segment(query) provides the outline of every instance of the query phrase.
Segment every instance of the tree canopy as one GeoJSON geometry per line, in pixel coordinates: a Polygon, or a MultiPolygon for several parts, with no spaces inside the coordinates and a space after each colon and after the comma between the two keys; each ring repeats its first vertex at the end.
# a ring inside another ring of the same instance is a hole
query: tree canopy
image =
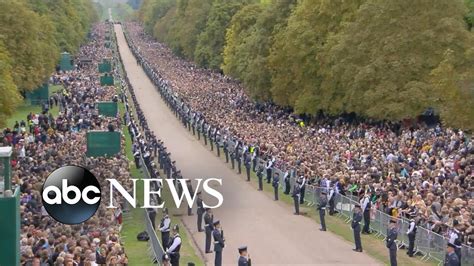
{"type": "Polygon", "coordinates": [[[420,0],[414,1],[356,0],[352,1],[338,0],[240,0],[236,1],[210,0],[145,0],[140,10],[140,18],[148,32],[167,44],[178,54],[194,61],[201,66],[219,70],[241,81],[251,97],[258,101],[270,100],[282,106],[291,107],[296,113],[315,114],[321,112],[331,115],[351,113],[368,118],[397,121],[415,118],[432,107],[446,125],[464,128],[474,129],[474,117],[472,105],[474,100],[473,60],[473,48],[474,0],[420,0]]]}
{"type": "Polygon", "coordinates": [[[84,40],[91,24],[98,17],[90,0],[20,0],[14,1],[0,0],[0,55],[1,59],[0,74],[1,93],[0,108],[0,127],[5,122],[3,118],[11,113],[21,100],[20,93],[33,90],[46,81],[53,71],[58,61],[60,52],[65,51],[73,53],[77,51],[80,45],[84,40]]]}

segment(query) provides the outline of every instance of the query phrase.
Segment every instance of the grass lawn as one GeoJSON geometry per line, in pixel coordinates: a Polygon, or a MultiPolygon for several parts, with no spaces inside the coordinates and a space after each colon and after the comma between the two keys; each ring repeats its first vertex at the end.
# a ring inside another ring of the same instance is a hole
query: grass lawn
{"type": "MultiPolygon", "coordinates": [[[[389,265],[389,257],[388,250],[385,246],[385,242],[380,238],[378,238],[374,235],[361,235],[363,249],[365,253],[387,265],[389,265]]],[[[353,243],[353,233],[350,227],[350,224],[345,223],[344,219],[339,217],[326,215],[326,224],[327,230],[337,235],[341,238],[352,243],[353,243]]],[[[438,265],[437,261],[422,261],[417,257],[410,258],[406,254],[406,250],[400,249],[397,253],[397,258],[399,265],[438,265]]],[[[317,225],[315,222],[314,230],[319,230],[319,216],[316,212],[315,207],[308,207],[305,205],[300,205],[300,213],[304,213],[305,218],[311,219],[318,223],[317,225]]],[[[289,195],[285,195],[280,189],[279,196],[280,201],[288,204],[290,208],[288,211],[293,211],[293,198],[289,195]]],[[[264,179],[264,192],[273,199],[273,187],[267,184],[264,179]]],[[[258,188],[258,179],[255,173],[251,172],[251,186],[256,189],[258,188]]],[[[221,148],[220,157],[225,164],[225,154],[221,148]]],[[[242,173],[241,178],[246,179],[245,169],[242,163],[242,173]]],[[[217,152],[215,150],[211,152],[217,156],[217,152]]],[[[230,157],[228,167],[231,168],[230,157]]],[[[201,142],[204,146],[204,141],[202,137],[201,142]]],[[[236,171],[237,173],[237,163],[235,163],[236,171]]],[[[208,143],[209,150],[210,152],[210,146],[208,143]]]]}
{"type": "MultiPolygon", "coordinates": [[[[32,105],[27,101],[29,100],[24,100],[16,109],[12,116],[7,119],[6,123],[6,127],[13,128],[15,121],[21,122],[21,120],[26,120],[27,115],[31,112],[35,113],[39,113],[43,110],[42,109],[41,105],[32,105]]],[[[61,85],[50,85],[49,88],[49,94],[50,96],[54,93],[58,91],[62,90],[63,86],[61,85]]],[[[57,116],[59,112],[59,107],[55,106],[49,111],[54,115],[52,116],[57,116]]]]}

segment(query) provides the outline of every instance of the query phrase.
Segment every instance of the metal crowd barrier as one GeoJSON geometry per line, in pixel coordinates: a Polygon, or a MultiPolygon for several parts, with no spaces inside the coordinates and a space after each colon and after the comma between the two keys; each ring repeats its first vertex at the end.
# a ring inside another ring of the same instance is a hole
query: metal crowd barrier
{"type": "MultiPolygon", "coordinates": [[[[422,227],[418,225],[415,241],[415,254],[420,252],[423,256],[422,259],[427,260],[431,259],[437,261],[441,265],[444,261],[447,242],[446,238],[436,233],[422,227]]],[[[335,215],[345,220],[348,224],[352,219],[352,214],[354,206],[358,202],[350,197],[339,194],[335,194],[335,209],[338,213],[335,215]]],[[[386,238],[388,226],[391,217],[380,210],[376,210],[371,220],[370,227],[377,237],[386,238]]],[[[314,206],[318,203],[320,191],[325,188],[316,187],[312,185],[306,185],[304,199],[308,206],[314,206]]],[[[399,247],[408,247],[409,242],[406,233],[410,223],[405,219],[399,219],[399,231],[397,243],[399,247]]],[[[474,265],[474,248],[463,245],[462,250],[461,265],[474,265]]],[[[297,169],[289,169],[290,173],[290,181],[292,189],[298,176],[297,169]]],[[[145,59],[142,63],[148,76],[153,80],[153,75],[148,63],[145,59]]],[[[228,140],[229,153],[232,152],[235,143],[231,136],[227,136],[228,140]]],[[[135,57],[141,57],[131,43],[126,33],[127,41],[135,57]]],[[[160,92],[170,95],[174,95],[172,91],[168,88],[162,88],[160,92]]],[[[284,176],[284,172],[273,166],[272,173],[278,172],[281,178],[284,176]]],[[[181,107],[181,98],[173,96],[174,102],[181,107]]],[[[285,181],[280,179],[280,189],[285,190],[285,181]]],[[[266,162],[260,158],[257,158],[257,165],[263,164],[265,166],[266,162]]],[[[198,125],[195,130],[201,130],[198,125]]],[[[219,146],[222,147],[222,138],[219,146]]],[[[267,173],[264,172],[264,179],[267,173]]]]}
{"type": "MultiPolygon", "coordinates": [[[[444,262],[446,251],[447,239],[441,235],[420,226],[417,226],[417,231],[415,241],[415,254],[420,253],[422,256],[422,260],[427,260],[431,259],[441,264],[444,262]]],[[[337,193],[335,200],[335,208],[338,213],[337,215],[344,219],[348,224],[352,219],[352,209],[358,202],[346,196],[337,193]]],[[[377,237],[386,238],[387,234],[388,226],[391,216],[379,210],[376,209],[370,223],[370,227],[377,237]]],[[[403,247],[408,248],[409,241],[406,233],[409,227],[409,221],[404,218],[400,218],[398,224],[399,232],[397,242],[399,247],[403,247]]],[[[305,201],[312,201],[310,206],[318,204],[319,198],[319,194],[323,188],[307,185],[306,190],[305,201]]],[[[474,265],[474,249],[463,244],[461,252],[461,265],[474,265]]]]}
{"type": "MultiPolygon", "coordinates": [[[[148,214],[148,210],[145,210],[145,216],[146,230],[150,238],[149,240],[150,248],[154,257],[155,261],[160,265],[161,265],[163,256],[165,252],[153,226],[148,214]]],[[[142,156],[140,156],[140,166],[143,170],[144,174],[143,177],[148,179],[150,178],[150,174],[148,169],[142,156]]]]}
{"type": "Polygon", "coordinates": [[[155,230],[154,229],[151,221],[147,211],[145,211],[145,217],[146,231],[149,237],[149,253],[151,253],[154,258],[154,263],[155,261],[158,265],[162,265],[162,260],[164,253],[164,251],[159,240],[155,230]]]}

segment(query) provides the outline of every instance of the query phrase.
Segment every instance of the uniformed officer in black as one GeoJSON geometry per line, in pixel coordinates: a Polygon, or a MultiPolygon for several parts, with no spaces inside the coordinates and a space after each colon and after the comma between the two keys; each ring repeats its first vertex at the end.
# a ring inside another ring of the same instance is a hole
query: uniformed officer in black
{"type": "Polygon", "coordinates": [[[249,255],[247,251],[247,247],[245,246],[241,246],[243,247],[238,248],[239,254],[240,255],[238,261],[238,266],[251,266],[251,260],[249,255]]]}
{"type": "Polygon", "coordinates": [[[386,245],[389,250],[390,264],[392,266],[397,266],[397,246],[395,242],[398,236],[398,230],[396,227],[397,221],[393,219],[391,219],[389,223],[389,227],[387,230],[387,232],[386,245]]]}
{"type": "MultiPolygon", "coordinates": [[[[192,194],[193,196],[194,192],[191,181],[192,180],[188,179],[186,181],[187,188],[191,196],[192,194]]],[[[188,205],[188,216],[192,216],[193,215],[192,210],[192,204],[191,207],[188,205]]]]}
{"type": "Polygon", "coordinates": [[[289,195],[291,187],[290,180],[290,176],[289,171],[285,171],[285,173],[283,177],[283,181],[285,182],[285,187],[284,194],[289,195]]]}
{"type": "Polygon", "coordinates": [[[444,266],[461,266],[461,263],[459,258],[455,251],[456,247],[457,248],[455,244],[451,243],[448,243],[447,248],[447,252],[444,263],[444,266]]]}
{"type": "Polygon", "coordinates": [[[211,129],[211,126],[208,127],[209,140],[211,148],[211,151],[215,150],[214,149],[215,133],[214,134],[215,130],[216,129],[211,129]]]}
{"type": "Polygon", "coordinates": [[[246,169],[247,182],[248,181],[250,181],[250,176],[251,162],[251,158],[250,153],[246,152],[244,155],[244,165],[246,169]]]}
{"type": "Polygon", "coordinates": [[[263,174],[264,168],[262,164],[261,163],[258,167],[256,174],[258,179],[258,187],[259,185],[258,191],[262,191],[263,189],[263,174]]]}
{"type": "Polygon", "coordinates": [[[294,214],[297,215],[299,215],[300,193],[300,180],[298,180],[295,184],[294,186],[292,195],[294,203],[295,210],[294,214]]]}
{"type": "Polygon", "coordinates": [[[320,231],[326,231],[325,217],[326,211],[326,207],[328,202],[327,200],[327,196],[325,191],[322,191],[320,197],[320,198],[317,209],[319,213],[320,220],[321,226],[320,231]]]}
{"type": "Polygon", "coordinates": [[[414,253],[415,238],[416,238],[417,227],[416,222],[413,216],[412,217],[409,222],[409,227],[407,231],[407,235],[409,240],[409,244],[407,254],[409,257],[413,257],[414,253]]]}
{"type": "Polygon", "coordinates": [[[155,229],[155,223],[156,217],[157,211],[156,213],[156,208],[149,208],[147,209],[148,215],[152,224],[153,229],[155,229]]]}
{"type": "Polygon", "coordinates": [[[273,166],[274,161],[273,160],[271,157],[269,157],[267,162],[266,165],[267,182],[269,185],[271,182],[271,181],[273,166]]]}
{"type": "Polygon", "coordinates": [[[235,154],[237,163],[238,170],[238,174],[241,174],[241,170],[242,156],[241,156],[242,154],[241,149],[239,144],[238,146],[235,150],[235,154]]]}
{"type": "Polygon", "coordinates": [[[211,240],[213,228],[213,217],[212,210],[209,208],[205,208],[206,212],[204,216],[205,228],[205,252],[208,253],[212,253],[211,249],[210,251],[211,244],[211,240]]]}
{"type": "Polygon", "coordinates": [[[230,154],[231,163],[232,169],[235,169],[235,155],[236,157],[235,151],[236,153],[235,147],[234,150],[231,151],[230,154]]]}
{"type": "Polygon", "coordinates": [[[203,202],[201,195],[201,191],[200,191],[198,192],[197,193],[197,222],[198,232],[202,232],[203,231],[202,226],[203,215],[205,211],[204,209],[203,202]]]}
{"type": "Polygon", "coordinates": [[[208,127],[207,122],[205,125],[203,122],[203,128],[202,126],[203,132],[203,136],[206,147],[207,145],[207,140],[208,134],[207,125],[208,127]]]}
{"type": "Polygon", "coordinates": [[[228,143],[227,139],[224,139],[223,144],[223,150],[225,154],[226,162],[227,164],[229,161],[229,156],[228,143]]]}
{"type": "Polygon", "coordinates": [[[170,228],[171,224],[171,220],[169,217],[167,208],[163,208],[163,218],[161,219],[159,231],[161,232],[162,243],[163,247],[164,248],[168,247],[169,242],[170,228]]]}
{"type": "Polygon", "coordinates": [[[216,146],[217,156],[220,157],[220,142],[221,138],[219,128],[217,128],[216,131],[214,138],[215,138],[215,142],[216,146]]]}
{"type": "Polygon", "coordinates": [[[222,264],[222,253],[223,249],[225,246],[225,241],[224,237],[223,232],[221,229],[220,221],[218,220],[213,223],[214,227],[213,233],[214,242],[215,262],[215,266],[221,266],[222,264]]]}
{"type": "Polygon", "coordinates": [[[351,227],[353,231],[355,244],[355,249],[352,249],[357,252],[361,252],[363,251],[361,241],[360,232],[361,234],[361,230],[360,221],[361,223],[363,217],[361,211],[361,206],[357,203],[354,208],[353,218],[352,220],[351,227]]]}
{"type": "Polygon", "coordinates": [[[173,235],[169,243],[170,243],[168,248],[167,248],[166,252],[170,257],[170,261],[172,266],[179,266],[180,253],[180,249],[182,241],[180,236],[179,233],[179,228],[176,224],[173,228],[173,235]]]}
{"type": "Polygon", "coordinates": [[[274,200],[277,201],[279,200],[278,193],[279,184],[280,180],[279,173],[277,173],[275,172],[273,177],[272,184],[274,191],[274,200]]]}
{"type": "Polygon", "coordinates": [[[200,123],[200,121],[199,117],[196,123],[197,126],[198,140],[202,139],[201,138],[201,127],[199,121],[200,123]]]}

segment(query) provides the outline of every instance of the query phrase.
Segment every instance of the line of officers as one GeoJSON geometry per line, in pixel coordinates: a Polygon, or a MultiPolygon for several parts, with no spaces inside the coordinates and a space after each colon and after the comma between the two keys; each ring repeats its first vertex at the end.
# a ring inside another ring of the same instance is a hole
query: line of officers
{"type": "MultiPolygon", "coordinates": [[[[211,208],[204,208],[200,190],[197,194],[197,227],[199,232],[205,232],[205,253],[215,253],[214,265],[218,266],[222,266],[222,253],[225,246],[225,242],[224,231],[219,220],[214,220],[214,215],[211,208]],[[213,238],[213,251],[211,251],[211,242],[213,238]],[[204,230],[202,229],[203,222],[204,220],[204,230]]],[[[171,220],[167,208],[163,208],[163,215],[158,228],[161,234],[161,242],[165,253],[162,257],[163,265],[179,266],[180,252],[182,241],[179,232],[179,228],[177,224],[171,228],[171,220]]],[[[251,260],[245,245],[237,249],[239,253],[238,264],[240,266],[251,266],[251,260]]],[[[155,222],[156,212],[149,210],[149,213],[153,228],[155,229],[155,222]]],[[[189,210],[193,210],[190,207],[188,210],[188,215],[194,215],[189,210]]]]}
{"type": "MultiPolygon", "coordinates": [[[[390,219],[386,235],[386,246],[389,252],[390,266],[397,266],[397,253],[398,247],[395,241],[397,240],[399,231],[397,225],[399,220],[392,218],[394,219],[390,219]]],[[[355,245],[354,252],[363,252],[361,237],[362,228],[361,223],[365,215],[361,205],[356,203],[353,210],[353,215],[351,224],[355,245]]],[[[451,235],[447,245],[447,250],[444,265],[449,266],[460,266],[461,246],[459,242],[460,238],[456,233],[456,228],[451,235]]],[[[328,206],[327,192],[323,191],[320,194],[319,202],[317,206],[317,211],[319,214],[321,226],[320,231],[326,231],[326,224],[325,219],[327,204],[328,206]]],[[[407,232],[409,240],[409,245],[407,254],[411,257],[414,253],[414,245],[416,233],[416,224],[413,216],[412,218],[407,232]]]]}
{"type": "MultiPolygon", "coordinates": [[[[185,127],[200,139],[203,137],[205,145],[210,145],[211,151],[216,147],[217,154],[220,158],[220,147],[222,147],[225,155],[226,163],[231,162],[232,170],[237,167],[238,173],[242,174],[242,162],[246,170],[247,181],[250,181],[250,170],[254,171],[258,178],[258,190],[263,191],[263,179],[266,174],[266,183],[271,184],[274,191],[274,200],[279,200],[278,195],[281,175],[273,170],[275,158],[268,156],[265,164],[258,164],[259,152],[259,142],[248,146],[238,139],[232,139],[220,133],[226,131],[222,126],[214,126],[207,122],[202,114],[192,111],[187,105],[180,101],[177,95],[173,94],[167,83],[153,71],[153,73],[147,73],[160,91],[161,96],[185,127]]],[[[202,218],[204,214],[206,239],[205,244],[205,253],[213,253],[210,249],[211,243],[211,235],[214,239],[215,265],[222,265],[222,251],[225,241],[219,220],[215,221],[211,209],[203,209],[199,191],[198,194],[198,230],[202,233],[202,218]]],[[[363,252],[360,233],[370,234],[369,227],[370,221],[369,208],[366,202],[362,202],[363,206],[355,204],[351,226],[354,236],[355,252],[363,252]],[[363,231],[360,224],[363,218],[365,223],[363,231]]],[[[395,242],[398,236],[397,220],[391,219],[387,231],[386,245],[389,251],[390,261],[391,266],[397,265],[397,246],[395,242]]],[[[305,176],[300,176],[296,180],[291,193],[294,203],[294,215],[300,215],[299,206],[304,203],[306,180],[305,176]]],[[[327,197],[327,193],[323,190],[317,208],[321,223],[320,231],[326,231],[325,215],[328,202],[330,206],[330,214],[334,214],[334,198],[332,192],[329,201],[327,197]]],[[[460,266],[460,246],[453,242],[452,237],[448,243],[445,265],[452,266],[460,266]]],[[[416,226],[414,219],[410,219],[410,230],[407,232],[409,240],[408,255],[413,257],[416,231],[416,226]]],[[[239,248],[240,255],[238,265],[250,265],[251,261],[247,252],[246,246],[239,248]]],[[[284,194],[289,195],[291,187],[289,170],[283,169],[283,180],[285,185],[284,194]]],[[[165,161],[164,165],[160,165],[160,168],[165,168],[168,179],[172,171],[166,170],[173,167],[174,162],[167,162],[163,157],[168,157],[171,154],[159,155],[159,161],[165,161]]],[[[168,243],[166,233],[167,229],[169,239],[169,223],[163,234],[162,229],[162,243],[168,243]]],[[[172,265],[179,265],[179,261],[171,257],[172,265]]],[[[166,214],[163,218],[165,221],[170,218],[166,214]]]]}
{"type": "MultiPolygon", "coordinates": [[[[214,220],[214,216],[211,208],[204,208],[204,206],[200,191],[197,192],[197,224],[199,233],[205,231],[205,248],[206,253],[215,253],[214,265],[218,266],[222,265],[222,252],[225,246],[224,230],[222,228],[219,220],[214,220]],[[211,238],[214,238],[214,248],[211,252],[211,238]],[[201,228],[204,217],[204,226],[205,230],[201,228]]],[[[158,157],[159,168],[162,169],[167,179],[173,178],[175,181],[182,178],[181,172],[176,168],[176,162],[171,160],[171,153],[168,152],[163,142],[153,136],[143,141],[140,146],[146,146],[146,143],[151,143],[149,151],[142,151],[145,163],[150,171],[150,175],[156,179],[159,175],[157,167],[152,161],[151,156],[158,157]]],[[[163,215],[158,229],[161,234],[161,242],[165,253],[162,258],[163,265],[179,266],[180,254],[182,241],[179,232],[179,228],[177,224],[171,228],[171,219],[168,213],[168,208],[163,208],[163,215]]],[[[150,68],[147,62],[140,58],[139,61],[145,67],[147,75],[152,79],[155,84],[160,90],[161,95],[172,110],[178,115],[178,110],[175,103],[177,97],[169,93],[164,94],[162,90],[168,87],[166,83],[150,68]]],[[[238,264],[240,266],[251,265],[251,260],[245,245],[237,249],[239,253],[238,264]]],[[[141,126],[145,128],[147,133],[149,132],[145,117],[138,106],[137,111],[141,126]]],[[[211,136],[210,127],[207,127],[207,131],[204,131],[204,123],[201,122],[201,130],[198,130],[199,138],[201,138],[201,132],[204,132],[205,142],[207,146],[207,136],[211,136]]],[[[219,130],[215,129],[212,134],[214,136],[213,141],[210,138],[211,149],[214,150],[214,143],[218,144],[220,140],[217,136],[220,136],[219,130]]],[[[155,230],[156,209],[148,209],[148,214],[155,230]]],[[[155,193],[152,198],[153,204],[161,204],[162,200],[155,193]]],[[[140,167],[139,152],[134,152],[135,162],[138,169],[140,167]]],[[[193,195],[193,190],[190,180],[187,180],[188,191],[193,195]]],[[[180,182],[176,182],[178,187],[178,194],[181,195],[183,190],[180,182]]],[[[158,183],[152,183],[154,191],[161,189],[158,183]]],[[[232,156],[232,164],[234,168],[234,159],[238,157],[234,152],[232,156]]],[[[228,149],[224,148],[227,160],[228,162],[229,154],[228,149]]],[[[188,216],[192,215],[192,208],[188,208],[188,216]]],[[[247,172],[250,181],[250,167],[248,167],[247,172]]],[[[132,49],[135,57],[139,57],[136,51],[132,49]]],[[[186,124],[188,120],[183,118],[183,124],[186,124]]],[[[134,103],[138,104],[133,93],[134,103]]],[[[218,156],[220,156],[220,149],[217,149],[218,156]]],[[[245,164],[250,166],[248,159],[245,164]]],[[[241,162],[239,159],[239,174],[241,162]]],[[[192,133],[196,133],[195,126],[192,133]]],[[[257,151],[253,153],[257,156],[257,151]]],[[[180,109],[184,109],[182,105],[180,109]]]]}

